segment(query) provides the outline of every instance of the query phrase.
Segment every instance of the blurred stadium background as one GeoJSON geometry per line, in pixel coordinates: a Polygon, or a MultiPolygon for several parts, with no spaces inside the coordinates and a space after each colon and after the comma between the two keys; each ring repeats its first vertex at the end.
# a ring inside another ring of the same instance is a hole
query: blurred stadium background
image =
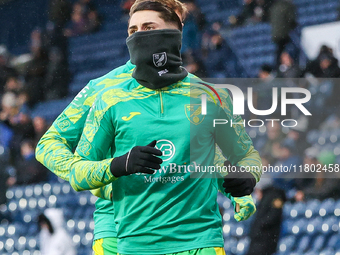
{"type": "MultiPolygon", "coordinates": [[[[129,58],[125,42],[127,26],[127,11],[132,1],[106,0],[80,1],[84,6],[80,13],[84,17],[76,17],[76,1],[40,0],[0,0],[0,95],[2,99],[0,121],[0,243],[0,255],[39,255],[39,247],[37,216],[47,208],[54,207],[64,209],[65,227],[71,236],[79,255],[92,254],[91,249],[94,225],[92,215],[96,198],[88,192],[75,193],[68,183],[59,179],[32,161],[32,148],[49,125],[91,79],[96,78],[125,63],[129,58]]],[[[308,120],[293,112],[288,112],[290,117],[301,120],[301,124],[294,135],[291,130],[279,127],[272,128],[272,137],[268,128],[249,128],[249,133],[261,155],[273,165],[291,162],[302,162],[307,158],[323,164],[340,163],[340,99],[338,80],[333,78],[340,78],[338,58],[340,57],[340,0],[292,0],[293,8],[294,18],[287,20],[287,13],[276,22],[271,12],[274,5],[282,0],[271,1],[239,0],[197,0],[187,2],[191,13],[185,21],[183,47],[184,67],[201,77],[218,78],[258,78],[255,82],[261,82],[266,95],[258,93],[258,105],[271,99],[266,92],[271,93],[270,77],[291,78],[301,78],[295,85],[302,84],[312,92],[312,103],[308,106],[314,116],[308,120]],[[272,39],[272,22],[289,23],[293,21],[283,53],[288,53],[277,61],[277,44],[272,39]],[[287,148],[292,157],[280,158],[280,150],[287,148]],[[318,156],[326,152],[326,161],[318,156]],[[279,154],[270,154],[277,149],[279,154]],[[296,140],[288,143],[287,139],[296,140]]],[[[288,200],[283,206],[280,238],[276,255],[296,254],[323,255],[340,254],[340,174],[331,185],[327,182],[279,183],[277,187],[285,191],[288,200]]],[[[233,219],[233,208],[229,201],[219,196],[218,200],[223,216],[226,254],[246,254],[250,243],[249,233],[252,219],[238,223],[233,219]]]]}

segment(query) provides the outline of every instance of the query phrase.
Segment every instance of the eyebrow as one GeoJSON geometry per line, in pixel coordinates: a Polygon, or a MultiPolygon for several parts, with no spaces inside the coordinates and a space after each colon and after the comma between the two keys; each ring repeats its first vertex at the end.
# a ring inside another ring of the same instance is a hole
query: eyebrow
{"type": "MultiPolygon", "coordinates": [[[[142,24],[142,27],[149,26],[147,25],[157,24],[154,22],[146,22],[142,24]]],[[[136,29],[137,27],[137,25],[133,25],[129,27],[128,30],[129,31],[133,29],[136,29]]]]}

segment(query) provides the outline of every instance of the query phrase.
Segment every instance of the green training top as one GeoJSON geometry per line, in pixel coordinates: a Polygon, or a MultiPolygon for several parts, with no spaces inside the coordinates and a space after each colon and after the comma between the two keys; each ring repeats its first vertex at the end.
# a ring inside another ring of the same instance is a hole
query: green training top
{"type": "MultiPolygon", "coordinates": [[[[72,151],[77,145],[81,136],[87,115],[98,93],[103,90],[127,80],[131,78],[132,71],[135,66],[129,61],[124,65],[115,69],[102,77],[90,81],[74,99],[70,104],[58,117],[46,133],[40,140],[36,149],[36,159],[59,177],[65,180],[69,181],[70,171],[72,163],[74,159],[74,155],[72,151]]],[[[113,210],[112,202],[105,200],[99,198],[96,203],[96,209],[94,213],[94,220],[95,224],[94,235],[94,240],[107,237],[116,237],[115,225],[112,220],[113,210]]],[[[110,162],[109,161],[100,165],[104,169],[109,169],[110,162]]]]}
{"type": "MultiPolygon", "coordinates": [[[[113,200],[118,240],[118,252],[125,254],[157,254],[172,253],[206,247],[223,247],[222,224],[216,199],[218,188],[217,178],[196,178],[200,177],[213,177],[214,175],[205,174],[205,166],[212,166],[215,154],[215,143],[220,147],[224,155],[233,165],[244,166],[257,166],[260,170],[261,160],[250,139],[242,125],[219,125],[213,128],[213,119],[232,119],[237,123],[241,123],[241,117],[232,115],[232,104],[228,93],[224,90],[217,90],[223,102],[222,106],[216,105],[208,98],[208,113],[204,116],[200,115],[199,105],[204,86],[191,86],[189,76],[180,82],[158,90],[152,90],[140,85],[132,78],[124,81],[98,95],[90,111],[80,140],[76,152],[79,156],[73,161],[70,182],[74,189],[79,190],[97,188],[113,182],[113,200]],[[152,175],[138,174],[116,178],[111,173],[108,167],[107,153],[111,151],[112,157],[121,156],[135,146],[145,146],[153,140],[157,140],[157,147],[163,151],[163,161],[162,168],[152,175]],[[202,173],[191,173],[197,165],[202,173]]],[[[254,171],[257,181],[260,177],[260,171],[254,171]]]]}

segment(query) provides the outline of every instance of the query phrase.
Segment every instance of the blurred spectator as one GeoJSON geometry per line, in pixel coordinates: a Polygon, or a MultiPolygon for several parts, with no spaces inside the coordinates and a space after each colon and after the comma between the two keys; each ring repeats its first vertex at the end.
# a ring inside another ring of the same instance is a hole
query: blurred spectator
{"type": "Polygon", "coordinates": [[[188,72],[193,74],[199,77],[205,78],[207,75],[203,62],[199,56],[191,51],[187,51],[183,56],[183,60],[184,66],[188,72]]]}
{"type": "MultiPolygon", "coordinates": [[[[6,171],[6,165],[4,161],[3,163],[2,157],[0,154],[0,206],[4,204],[6,204],[7,200],[6,196],[7,188],[7,180],[9,176],[7,172],[6,171]]],[[[0,213],[0,222],[1,220],[1,211],[0,213]]]]}
{"type": "Polygon", "coordinates": [[[261,180],[257,184],[255,188],[255,195],[259,203],[257,206],[257,211],[254,219],[252,223],[249,235],[250,239],[250,244],[248,250],[247,255],[268,255],[276,253],[281,228],[283,208],[286,199],[284,191],[278,188],[276,188],[272,185],[272,181],[269,176],[262,175],[261,180]]]}
{"type": "Polygon", "coordinates": [[[259,149],[260,155],[268,155],[269,159],[269,163],[273,163],[276,158],[276,156],[278,153],[280,143],[285,139],[285,134],[282,132],[281,127],[279,122],[275,121],[272,123],[273,122],[268,122],[266,126],[266,130],[267,130],[265,139],[262,139],[257,142],[255,148],[259,149]]]}
{"type": "Polygon", "coordinates": [[[186,6],[188,13],[188,17],[187,15],[186,19],[193,19],[196,24],[197,24],[199,31],[201,31],[205,29],[206,23],[205,15],[201,12],[200,8],[196,5],[195,0],[184,0],[181,2],[185,3],[185,8],[186,6]]]}
{"type": "Polygon", "coordinates": [[[25,76],[26,83],[24,87],[24,92],[27,97],[27,105],[31,108],[37,103],[44,100],[58,99],[66,96],[70,77],[68,69],[67,52],[67,39],[61,32],[60,28],[51,26],[48,23],[46,31],[42,31],[38,29],[34,30],[31,34],[31,51],[33,58],[27,65],[25,76]]]}
{"type": "Polygon", "coordinates": [[[135,1],[136,0],[124,0],[121,5],[123,12],[126,15],[128,15],[131,8],[135,1]]]}
{"type": "Polygon", "coordinates": [[[8,126],[13,132],[13,136],[11,140],[10,146],[11,152],[11,161],[14,162],[19,158],[20,152],[20,143],[25,139],[29,138],[34,139],[34,131],[33,126],[28,109],[25,107],[20,106],[18,99],[15,94],[11,92],[7,92],[2,99],[2,110],[0,114],[0,120],[4,124],[8,126]]]}
{"type": "MultiPolygon", "coordinates": [[[[340,69],[338,65],[338,59],[334,57],[332,49],[325,45],[323,45],[320,49],[319,53],[316,59],[308,63],[303,73],[309,73],[318,78],[340,78],[340,69]]],[[[332,86],[332,90],[330,94],[325,103],[324,107],[331,108],[339,106],[340,104],[338,95],[340,94],[340,85],[338,79],[334,79],[330,81],[333,85],[332,86]]],[[[328,112],[333,112],[333,109],[329,109],[328,112]]]]}
{"type": "Polygon", "coordinates": [[[47,71],[48,63],[48,53],[46,49],[42,47],[42,34],[40,30],[34,30],[31,34],[31,47],[32,59],[27,65],[25,73],[25,77],[27,90],[29,94],[30,100],[33,104],[43,100],[44,98],[43,91],[42,89],[47,71]]]}
{"type": "Polygon", "coordinates": [[[253,17],[254,15],[254,11],[256,7],[256,1],[254,0],[243,0],[244,4],[244,6],[241,13],[237,16],[230,16],[229,19],[230,24],[239,26],[249,22],[253,17]]]}
{"type": "Polygon", "coordinates": [[[275,78],[275,74],[273,73],[273,69],[270,65],[266,64],[262,65],[259,71],[258,77],[263,81],[265,82],[269,82],[273,80],[275,78]]]}
{"type": "Polygon", "coordinates": [[[48,17],[50,21],[54,23],[55,26],[59,28],[63,28],[70,19],[72,8],[71,3],[67,0],[50,0],[49,2],[48,17]]]}
{"type": "Polygon", "coordinates": [[[17,106],[17,100],[16,95],[12,92],[6,92],[3,96],[2,98],[1,105],[0,120],[4,122],[10,120],[8,119],[14,116],[19,113],[17,106]]]}
{"type": "Polygon", "coordinates": [[[193,0],[186,0],[188,1],[184,1],[186,7],[188,11],[188,14],[184,21],[183,34],[182,47],[181,52],[186,53],[188,51],[198,51],[201,47],[202,30],[204,29],[206,21],[205,20],[204,16],[193,0]]]}
{"type": "Polygon", "coordinates": [[[308,120],[305,118],[301,118],[297,120],[298,123],[295,127],[291,127],[287,135],[287,138],[292,139],[290,140],[294,141],[296,147],[295,150],[298,155],[302,157],[304,153],[304,151],[311,145],[307,142],[306,135],[308,124],[308,120]]]}
{"type": "Polygon", "coordinates": [[[16,76],[16,71],[12,68],[10,67],[8,63],[9,61],[9,53],[4,45],[0,45],[0,96],[2,95],[4,91],[4,87],[7,80],[9,76],[16,76]]]}
{"type": "Polygon", "coordinates": [[[71,20],[69,24],[65,29],[64,31],[64,35],[68,37],[77,36],[93,32],[98,28],[100,24],[99,17],[97,12],[89,1],[80,1],[75,3],[74,2],[73,9],[71,15],[71,20]]]}
{"type": "MultiPolygon", "coordinates": [[[[272,87],[276,87],[273,81],[275,80],[276,74],[271,66],[267,64],[265,64],[261,66],[261,67],[258,74],[258,78],[256,87],[253,92],[253,105],[255,109],[262,110],[266,110],[270,109],[273,103],[272,97],[267,95],[272,93],[272,87]]],[[[278,106],[276,111],[280,111],[280,106],[278,106]]],[[[262,118],[259,116],[255,118],[262,118]]],[[[280,97],[279,100],[280,102],[280,97]]]]}
{"type": "Polygon", "coordinates": [[[273,2],[273,0],[244,0],[244,6],[242,12],[237,16],[231,16],[229,17],[229,21],[231,25],[237,25],[235,26],[243,25],[249,23],[263,22],[267,22],[269,19],[269,11],[271,6],[273,2]]]}
{"type": "MultiPolygon", "coordinates": [[[[68,67],[68,43],[67,39],[64,35],[61,27],[54,26],[52,23],[48,23],[45,30],[42,32],[41,39],[41,48],[45,50],[48,58],[47,61],[46,72],[44,76],[44,80],[41,87],[43,94],[44,100],[50,100],[62,98],[67,95],[67,90],[70,78],[68,67]]],[[[31,98],[30,91],[28,90],[29,97],[31,98]]],[[[33,98],[30,102],[34,101],[33,98]]]]}
{"type": "Polygon", "coordinates": [[[40,244],[40,249],[41,255],[75,255],[76,253],[75,247],[74,247],[71,236],[69,235],[64,227],[65,226],[63,213],[61,209],[49,208],[44,211],[44,213],[39,215],[38,219],[38,223],[40,228],[39,238],[40,244]]]}
{"type": "Polygon", "coordinates": [[[254,19],[259,22],[265,22],[269,21],[269,14],[270,8],[273,3],[274,0],[256,0],[256,6],[254,10],[254,19]]]}
{"type": "Polygon", "coordinates": [[[294,4],[289,0],[276,0],[271,7],[270,12],[270,22],[272,26],[272,41],[276,44],[277,48],[276,55],[276,64],[278,69],[280,64],[280,60],[282,52],[284,51],[286,46],[291,40],[289,33],[297,26],[296,17],[296,10],[294,4]]]}
{"type": "Polygon", "coordinates": [[[83,5],[77,2],[73,5],[73,9],[71,15],[71,20],[67,27],[66,27],[64,31],[64,35],[68,37],[77,36],[88,33],[89,22],[86,15],[85,9],[83,5]]]}
{"type": "Polygon", "coordinates": [[[65,62],[67,62],[66,58],[60,52],[58,48],[54,48],[49,51],[49,61],[47,71],[45,78],[45,81],[43,85],[44,96],[45,100],[50,100],[59,99],[64,97],[67,95],[69,80],[70,82],[70,76],[68,66],[65,62]]]}
{"type": "MultiPolygon", "coordinates": [[[[12,132],[7,126],[3,125],[0,121],[0,206],[6,203],[7,180],[9,177],[9,175],[7,171],[7,167],[9,163],[9,151],[8,149],[12,135],[12,132]]],[[[1,211],[0,213],[0,222],[1,220],[1,211]]]]}
{"type": "Polygon", "coordinates": [[[31,184],[48,181],[48,175],[49,171],[41,164],[35,159],[35,144],[33,140],[24,140],[21,144],[20,150],[21,158],[15,162],[16,176],[16,184],[19,185],[27,184],[31,184]]]}
{"type": "Polygon", "coordinates": [[[285,171],[290,169],[294,166],[298,167],[302,164],[302,160],[297,154],[296,147],[296,143],[291,138],[287,138],[281,142],[276,156],[278,160],[275,164],[281,171],[270,173],[274,181],[274,186],[283,190],[287,192],[295,186],[294,172],[285,171]]]}
{"type": "Polygon", "coordinates": [[[300,180],[299,190],[295,193],[295,200],[300,201],[307,199],[318,199],[322,200],[328,198],[333,198],[338,199],[340,196],[340,178],[339,172],[334,171],[335,156],[333,152],[325,151],[318,154],[316,158],[309,159],[307,155],[306,155],[304,160],[306,171],[309,167],[309,171],[313,173],[312,179],[300,180]],[[314,168],[315,171],[310,170],[314,168]],[[319,169],[319,171],[316,170],[319,169]]]}
{"type": "Polygon", "coordinates": [[[322,54],[320,57],[320,65],[319,63],[321,73],[320,74],[321,77],[328,78],[339,78],[340,76],[340,69],[338,65],[338,61],[333,55],[333,54],[328,53],[330,54],[322,54]]]}
{"type": "Polygon", "coordinates": [[[97,10],[95,3],[91,0],[79,0],[79,3],[83,5],[85,9],[85,13],[89,22],[89,32],[92,32],[97,31],[100,26],[101,22],[101,18],[97,10]]]}
{"type": "Polygon", "coordinates": [[[321,122],[320,128],[321,130],[326,131],[330,131],[338,129],[340,129],[340,106],[336,106],[338,107],[334,108],[334,112],[329,116],[327,118],[322,124],[321,122]]]}
{"type": "Polygon", "coordinates": [[[211,78],[226,78],[228,75],[228,68],[227,64],[228,62],[227,60],[231,53],[225,41],[222,37],[218,32],[212,32],[206,57],[205,55],[204,57],[204,61],[207,72],[208,77],[211,78]]]}
{"type": "Polygon", "coordinates": [[[16,75],[9,75],[6,80],[5,85],[4,91],[7,92],[11,92],[17,95],[22,91],[23,87],[23,83],[21,79],[16,75]]]}
{"type": "Polygon", "coordinates": [[[67,65],[68,66],[67,58],[68,54],[68,41],[66,36],[64,36],[63,32],[63,28],[55,26],[53,23],[49,22],[46,25],[46,29],[43,31],[42,36],[42,48],[46,49],[47,52],[49,57],[49,60],[54,61],[50,59],[51,51],[58,51],[58,54],[62,56],[58,57],[64,59],[63,64],[67,65]]]}
{"type": "MultiPolygon", "coordinates": [[[[299,174],[296,179],[295,184],[297,190],[295,194],[295,200],[298,201],[303,201],[305,196],[302,190],[306,188],[314,185],[315,172],[309,171],[308,172],[304,172],[299,174]]],[[[319,155],[318,149],[314,147],[309,147],[311,148],[307,148],[304,152],[303,164],[306,169],[311,167],[313,166],[317,166],[319,163],[317,159],[318,153],[319,155]]]]}
{"type": "Polygon", "coordinates": [[[299,67],[294,61],[291,55],[286,51],[283,51],[280,57],[280,63],[278,71],[278,78],[299,78],[301,75],[301,71],[299,67]]]}
{"type": "Polygon", "coordinates": [[[305,70],[303,71],[306,73],[310,73],[316,77],[321,78],[336,78],[340,77],[340,69],[338,65],[338,60],[334,57],[332,49],[325,45],[323,45],[320,49],[319,53],[316,59],[313,60],[308,63],[305,70]]]}
{"type": "Polygon", "coordinates": [[[34,139],[36,143],[39,141],[43,134],[47,131],[48,127],[48,126],[45,119],[44,118],[40,116],[37,116],[33,118],[33,125],[35,133],[35,137],[34,139]]]}
{"type": "Polygon", "coordinates": [[[0,115],[0,146],[1,146],[6,150],[8,147],[9,149],[11,138],[12,140],[13,132],[8,126],[1,122],[1,112],[0,115]]]}

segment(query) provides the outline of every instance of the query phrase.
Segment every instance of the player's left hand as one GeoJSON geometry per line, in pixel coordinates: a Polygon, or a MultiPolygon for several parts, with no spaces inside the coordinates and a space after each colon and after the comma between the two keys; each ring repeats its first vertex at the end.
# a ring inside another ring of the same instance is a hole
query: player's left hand
{"type": "Polygon", "coordinates": [[[252,193],[254,188],[256,184],[256,180],[254,176],[251,173],[247,172],[230,172],[224,179],[223,187],[225,188],[225,192],[230,194],[234,197],[241,197],[249,195],[252,193]]]}
{"type": "Polygon", "coordinates": [[[242,221],[246,220],[252,215],[256,212],[256,207],[253,200],[251,195],[247,195],[249,196],[237,197],[235,197],[233,198],[235,203],[233,203],[234,205],[234,209],[235,213],[234,216],[235,220],[239,222],[242,221]],[[239,208],[236,207],[238,207],[237,204],[239,205],[239,208]]]}

